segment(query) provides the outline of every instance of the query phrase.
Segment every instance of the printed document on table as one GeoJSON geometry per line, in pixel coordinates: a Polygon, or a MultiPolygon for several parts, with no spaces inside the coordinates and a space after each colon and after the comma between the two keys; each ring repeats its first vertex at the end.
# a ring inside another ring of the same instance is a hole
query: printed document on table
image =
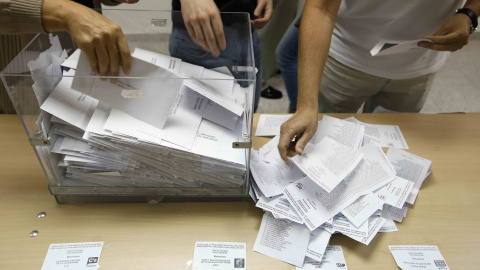
{"type": "Polygon", "coordinates": [[[402,208],[397,208],[390,205],[385,205],[381,215],[385,218],[388,219],[393,219],[393,220],[398,222],[402,222],[403,218],[405,218],[410,205],[409,203],[405,203],[402,208]]]}
{"type": "Polygon", "coordinates": [[[74,243],[52,244],[50,245],[41,270],[61,270],[65,269],[74,270],[78,270],[97,269],[99,266],[99,262],[103,244],[103,242],[87,242],[83,243],[74,243]]]}
{"type": "Polygon", "coordinates": [[[291,160],[312,180],[321,187],[328,192],[330,192],[348,175],[352,172],[362,159],[363,155],[360,151],[350,148],[340,143],[329,137],[324,137],[320,142],[305,149],[302,156],[296,155],[291,160]]]}
{"type": "MultiPolygon", "coordinates": [[[[450,270],[445,260],[439,250],[437,246],[397,245],[389,245],[389,248],[398,266],[403,270],[417,269],[436,270],[450,270]]],[[[471,269],[477,268],[473,265],[471,269]]]]}
{"type": "Polygon", "coordinates": [[[360,121],[353,117],[351,117],[344,120],[346,121],[358,124],[365,127],[364,141],[375,143],[377,146],[384,147],[394,147],[402,149],[409,149],[408,145],[398,125],[388,125],[368,124],[360,121]]]}
{"type": "Polygon", "coordinates": [[[341,246],[337,245],[331,245],[327,246],[321,262],[315,260],[308,257],[305,261],[303,268],[296,268],[296,270],[312,270],[316,269],[329,270],[348,270],[345,258],[341,246]]]}
{"type": "Polygon", "coordinates": [[[387,204],[397,208],[401,208],[404,204],[411,193],[413,189],[414,183],[408,180],[404,179],[398,176],[395,180],[386,185],[375,192],[376,196],[382,200],[387,204]]]}
{"type": "Polygon", "coordinates": [[[428,176],[432,170],[432,163],[431,161],[421,157],[396,148],[389,148],[387,155],[388,159],[394,167],[397,175],[401,177],[414,183],[412,191],[408,197],[406,201],[410,204],[414,204],[414,203],[419,192],[421,186],[423,182],[428,176]]]}
{"type": "Polygon", "coordinates": [[[408,52],[412,50],[418,50],[425,49],[417,45],[420,41],[432,42],[431,40],[425,39],[417,39],[419,40],[401,41],[380,40],[369,53],[373,56],[378,56],[396,54],[408,52]]]}
{"type": "Polygon", "coordinates": [[[346,235],[354,235],[360,237],[364,237],[368,235],[368,229],[369,227],[368,222],[363,222],[360,226],[356,226],[347,219],[347,218],[340,215],[338,215],[333,218],[333,220],[332,224],[326,223],[325,223],[320,227],[327,230],[339,232],[346,235]]]}
{"type": "Polygon", "coordinates": [[[170,71],[136,58],[132,56],[132,67],[129,75],[125,75],[120,68],[118,80],[114,83],[109,80],[104,81],[94,74],[91,69],[86,55],[82,52],[79,61],[74,79],[72,85],[73,89],[80,91],[132,116],[159,129],[163,128],[167,120],[170,109],[181,88],[183,81],[180,76],[170,71]]]}
{"type": "Polygon", "coordinates": [[[332,235],[331,233],[321,228],[318,228],[310,233],[310,240],[307,248],[307,252],[306,256],[315,260],[319,262],[323,260],[322,259],[328,244],[332,235]]]}
{"type": "Polygon", "coordinates": [[[307,228],[303,225],[292,222],[290,224],[285,221],[276,219],[268,212],[266,212],[263,217],[260,228],[253,249],[255,251],[279,260],[289,263],[298,267],[302,267],[305,257],[310,237],[310,233],[307,228]]]}
{"type": "Polygon", "coordinates": [[[321,225],[337,214],[359,198],[360,196],[365,195],[387,184],[396,178],[393,170],[390,166],[382,149],[372,144],[369,144],[360,150],[365,156],[356,169],[330,193],[326,192],[307,177],[287,186],[284,190],[285,195],[310,230],[313,230],[321,225]]]}
{"type": "Polygon", "coordinates": [[[318,127],[315,140],[315,144],[316,144],[326,137],[329,137],[346,146],[353,149],[359,149],[362,144],[365,131],[365,127],[358,124],[325,115],[322,120],[318,127]]]}
{"type": "Polygon", "coordinates": [[[257,207],[270,212],[279,216],[279,217],[293,221],[297,223],[303,224],[303,220],[301,219],[296,211],[290,204],[287,199],[282,196],[284,195],[280,195],[275,197],[269,198],[263,197],[259,197],[256,206],[257,207]]]}
{"type": "Polygon", "coordinates": [[[283,188],[289,184],[283,177],[278,166],[273,164],[257,163],[251,162],[250,166],[251,172],[256,183],[262,192],[266,197],[271,197],[279,195],[283,193],[283,188]]]}
{"type": "Polygon", "coordinates": [[[368,235],[363,237],[357,236],[358,235],[344,234],[347,236],[365,245],[369,245],[380,229],[383,225],[385,223],[386,219],[379,216],[372,216],[368,221],[368,235]]]}
{"type": "Polygon", "coordinates": [[[367,221],[369,217],[371,217],[375,212],[383,207],[384,201],[380,199],[375,193],[370,193],[364,196],[363,196],[343,210],[342,209],[342,214],[357,227],[358,227],[367,221]]]}
{"type": "Polygon", "coordinates": [[[261,114],[258,123],[257,128],[255,134],[255,136],[275,136],[280,135],[280,128],[282,124],[290,118],[293,116],[291,115],[271,115],[261,114]]]}
{"type": "Polygon", "coordinates": [[[246,269],[246,243],[226,242],[196,242],[195,246],[193,264],[193,270],[212,270],[216,269],[221,270],[229,270],[246,269]]]}
{"type": "Polygon", "coordinates": [[[378,232],[397,232],[398,230],[394,221],[390,219],[387,219],[379,230],[378,232]]]}

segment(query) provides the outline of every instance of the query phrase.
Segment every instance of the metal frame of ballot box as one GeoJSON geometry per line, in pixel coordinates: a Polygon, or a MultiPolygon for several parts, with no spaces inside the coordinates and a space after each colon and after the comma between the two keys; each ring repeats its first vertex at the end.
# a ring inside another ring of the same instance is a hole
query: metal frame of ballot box
{"type": "Polygon", "coordinates": [[[120,75],[116,77],[102,77],[84,69],[86,56],[78,50],[68,33],[38,34],[11,62],[0,74],[0,78],[7,91],[47,178],[49,190],[59,203],[89,203],[199,201],[247,201],[250,185],[249,162],[253,120],[256,73],[249,13],[221,13],[228,48],[217,58],[203,51],[189,38],[180,12],[160,11],[103,9],[102,14],[122,28],[136,62],[149,67],[146,76],[120,75]],[[174,96],[173,102],[155,107],[148,96],[174,96]],[[203,105],[204,114],[195,114],[196,123],[185,124],[178,115],[191,115],[203,105]],[[153,117],[163,108],[169,115],[163,124],[155,122],[162,117],[153,117]],[[176,121],[195,133],[173,131],[177,123],[176,121]],[[77,67],[63,65],[74,58],[77,67]],[[125,126],[121,126],[117,116],[125,116],[125,126]],[[219,115],[233,119],[225,122],[217,119],[219,115]],[[181,144],[175,138],[187,133],[181,144]],[[188,106],[195,97],[195,109],[188,106]],[[207,117],[206,110],[214,111],[207,117]],[[113,93],[107,98],[105,93],[113,93]]]}

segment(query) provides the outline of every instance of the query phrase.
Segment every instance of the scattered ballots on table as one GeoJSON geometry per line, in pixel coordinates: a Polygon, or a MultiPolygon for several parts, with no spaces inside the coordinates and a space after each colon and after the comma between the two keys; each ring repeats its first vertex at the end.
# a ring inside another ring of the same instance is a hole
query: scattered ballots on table
{"type": "Polygon", "coordinates": [[[330,239],[335,234],[340,233],[368,246],[378,232],[393,232],[398,231],[393,221],[400,222],[405,218],[410,205],[414,204],[422,184],[432,171],[432,162],[428,160],[405,151],[408,146],[398,126],[390,125],[376,125],[363,123],[352,117],[342,120],[325,115],[319,124],[316,134],[305,148],[303,155],[290,158],[290,166],[281,159],[277,146],[280,137],[277,136],[257,151],[252,149],[251,160],[251,196],[257,206],[265,212],[253,250],[297,266],[299,270],[305,263],[314,261],[321,262],[330,239]],[[389,147],[385,154],[383,147],[389,147]]]}

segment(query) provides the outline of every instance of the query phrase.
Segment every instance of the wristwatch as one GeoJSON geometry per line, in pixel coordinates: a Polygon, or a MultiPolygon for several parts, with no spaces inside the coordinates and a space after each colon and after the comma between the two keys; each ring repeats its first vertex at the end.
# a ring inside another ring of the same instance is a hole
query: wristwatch
{"type": "Polygon", "coordinates": [[[467,8],[463,8],[456,10],[456,13],[462,13],[470,17],[472,24],[470,30],[470,34],[472,34],[477,29],[478,23],[477,16],[471,9],[467,8]]]}

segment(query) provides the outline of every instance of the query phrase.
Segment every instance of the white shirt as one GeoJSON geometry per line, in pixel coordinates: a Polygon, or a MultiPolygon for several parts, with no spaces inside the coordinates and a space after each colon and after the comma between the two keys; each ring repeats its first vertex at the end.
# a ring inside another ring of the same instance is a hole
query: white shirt
{"type": "Polygon", "coordinates": [[[398,40],[399,42],[420,39],[427,35],[433,35],[445,21],[455,14],[456,9],[463,7],[465,0],[343,0],[341,4],[333,34],[329,55],[338,61],[350,67],[372,75],[390,79],[406,79],[418,77],[436,72],[444,64],[450,53],[446,52],[439,52],[419,47],[406,53],[372,57],[369,51],[381,40],[398,40]]]}

